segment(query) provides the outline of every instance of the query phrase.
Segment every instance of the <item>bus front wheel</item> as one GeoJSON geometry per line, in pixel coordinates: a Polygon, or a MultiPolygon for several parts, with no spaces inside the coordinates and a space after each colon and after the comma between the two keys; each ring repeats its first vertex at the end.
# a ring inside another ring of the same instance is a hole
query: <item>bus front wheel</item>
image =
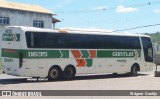
{"type": "Polygon", "coordinates": [[[63,78],[66,80],[70,80],[74,78],[76,73],[75,68],[72,66],[68,66],[64,69],[63,74],[63,78]]]}
{"type": "Polygon", "coordinates": [[[48,80],[51,81],[57,80],[60,79],[61,73],[61,72],[60,68],[56,67],[51,67],[53,68],[50,68],[48,75],[48,80]]]}
{"type": "Polygon", "coordinates": [[[137,66],[133,65],[131,69],[131,76],[138,76],[138,70],[137,66]]]}

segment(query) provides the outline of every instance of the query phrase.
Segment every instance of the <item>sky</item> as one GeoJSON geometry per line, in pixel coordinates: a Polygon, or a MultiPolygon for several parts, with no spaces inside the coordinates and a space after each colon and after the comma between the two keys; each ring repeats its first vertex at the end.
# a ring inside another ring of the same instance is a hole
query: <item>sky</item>
{"type": "MultiPolygon", "coordinates": [[[[56,28],[71,28],[84,29],[88,28],[89,29],[105,29],[114,31],[119,30],[144,26],[158,24],[160,24],[160,0],[8,0],[10,1],[22,3],[33,4],[39,5],[45,8],[46,8],[56,14],[55,18],[59,19],[61,22],[56,24],[56,28]]],[[[156,26],[151,27],[128,30],[122,31],[124,32],[137,33],[151,33],[155,32],[160,31],[160,25],[156,26]]]]}

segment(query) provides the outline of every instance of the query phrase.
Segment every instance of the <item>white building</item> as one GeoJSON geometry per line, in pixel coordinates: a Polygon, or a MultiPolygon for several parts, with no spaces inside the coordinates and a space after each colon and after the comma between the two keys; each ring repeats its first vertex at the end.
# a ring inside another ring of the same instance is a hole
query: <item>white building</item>
{"type": "Polygon", "coordinates": [[[0,28],[3,28],[5,26],[13,26],[11,25],[18,26],[29,26],[33,27],[46,28],[51,29],[55,27],[55,23],[57,22],[61,22],[57,19],[52,17],[54,16],[52,15],[56,15],[55,14],[48,10],[44,8],[37,5],[24,4],[18,3],[9,2],[9,1],[0,0],[0,28]]]}
{"type": "MultiPolygon", "coordinates": [[[[37,5],[23,4],[19,3],[15,3],[4,0],[0,0],[0,30],[6,26],[28,26],[32,27],[45,28],[50,29],[55,28],[55,23],[60,22],[60,21],[52,16],[55,15],[55,14],[48,10],[44,8],[37,5]]],[[[1,41],[0,43],[0,57],[1,55],[1,41]]],[[[0,39],[2,35],[2,34],[0,31],[0,39]]],[[[0,74],[1,72],[1,64],[0,66],[0,74]]]]}

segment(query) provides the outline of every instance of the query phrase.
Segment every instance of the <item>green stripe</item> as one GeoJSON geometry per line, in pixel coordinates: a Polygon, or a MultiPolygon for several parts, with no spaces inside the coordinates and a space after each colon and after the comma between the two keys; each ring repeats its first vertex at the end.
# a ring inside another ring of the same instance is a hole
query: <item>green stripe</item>
{"type": "Polygon", "coordinates": [[[52,50],[54,51],[50,50],[35,50],[33,51],[25,51],[25,56],[23,57],[28,58],[60,58],[62,55],[59,50],[52,50]]]}
{"type": "Polygon", "coordinates": [[[69,50],[17,50],[7,49],[3,49],[2,52],[2,57],[18,58],[19,58],[19,53],[22,53],[24,58],[69,58],[69,50]],[[14,51],[16,52],[13,52],[14,51]]]}
{"type": "MultiPolygon", "coordinates": [[[[18,58],[19,57],[19,53],[22,53],[24,58],[69,58],[69,54],[70,50],[22,50],[2,49],[2,57],[18,58]]],[[[119,51],[103,50],[97,50],[97,58],[117,58],[115,57],[120,58],[134,58],[136,56],[134,51],[119,51]]],[[[81,50],[82,55],[83,54],[81,58],[88,58],[89,56],[89,54],[87,50],[81,50]]],[[[141,52],[142,51],[138,50],[137,51],[139,55],[137,56],[139,57],[141,56],[141,52]]]]}
{"type": "MultiPolygon", "coordinates": [[[[103,50],[99,50],[101,51],[97,51],[97,58],[108,58],[106,57],[112,58],[119,57],[120,58],[124,58],[125,56],[125,58],[129,57],[127,58],[134,57],[135,57],[135,52],[133,51],[113,51],[103,50]]],[[[138,54],[139,54],[138,57],[142,56],[141,55],[141,51],[137,50],[138,54]]]]}
{"type": "Polygon", "coordinates": [[[87,50],[81,50],[82,56],[81,58],[88,58],[89,56],[89,54],[87,50]]]}
{"type": "Polygon", "coordinates": [[[69,50],[61,50],[62,55],[63,53],[62,58],[69,58],[69,50]]]}
{"type": "Polygon", "coordinates": [[[18,58],[19,56],[19,51],[17,50],[9,50],[5,49],[7,50],[3,49],[2,50],[2,57],[7,57],[14,58],[18,58]],[[7,53],[7,51],[8,51],[8,52],[7,53]],[[11,51],[12,51],[12,52],[11,53],[11,51]]]}
{"type": "Polygon", "coordinates": [[[93,63],[93,59],[85,59],[87,63],[86,67],[87,65],[87,67],[91,67],[93,63]]]}

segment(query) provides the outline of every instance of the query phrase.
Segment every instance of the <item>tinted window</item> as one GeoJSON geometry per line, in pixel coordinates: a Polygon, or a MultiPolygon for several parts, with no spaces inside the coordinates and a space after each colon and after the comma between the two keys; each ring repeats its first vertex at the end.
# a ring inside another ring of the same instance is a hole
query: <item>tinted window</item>
{"type": "Polygon", "coordinates": [[[0,17],[0,25],[8,25],[9,23],[9,18],[7,17],[0,17]]]}
{"type": "Polygon", "coordinates": [[[153,49],[151,39],[146,37],[142,37],[142,41],[144,53],[145,61],[148,62],[153,62],[153,49]]]}
{"type": "Polygon", "coordinates": [[[79,34],[74,34],[56,33],[39,33],[27,32],[26,34],[27,42],[27,46],[30,48],[60,48],[83,49],[141,49],[140,43],[139,41],[139,37],[120,36],[115,36],[97,35],[79,34]]]}
{"type": "Polygon", "coordinates": [[[107,36],[99,35],[101,36],[97,36],[97,41],[96,39],[98,47],[102,48],[117,49],[141,49],[139,39],[138,37],[134,37],[122,36],[107,36]]]}
{"type": "Polygon", "coordinates": [[[30,48],[61,48],[60,44],[61,42],[60,43],[60,38],[58,37],[61,37],[57,34],[45,33],[33,33],[29,32],[27,33],[26,34],[27,42],[27,46],[30,48]]]}
{"type": "Polygon", "coordinates": [[[33,27],[44,28],[44,21],[42,21],[34,20],[33,23],[33,27]]]}
{"type": "Polygon", "coordinates": [[[66,41],[64,42],[68,44],[66,44],[67,46],[65,47],[70,48],[75,48],[90,49],[94,49],[98,48],[97,41],[96,40],[96,36],[92,35],[88,35],[78,34],[73,34],[69,35],[65,35],[66,40],[65,38],[66,41]]]}

